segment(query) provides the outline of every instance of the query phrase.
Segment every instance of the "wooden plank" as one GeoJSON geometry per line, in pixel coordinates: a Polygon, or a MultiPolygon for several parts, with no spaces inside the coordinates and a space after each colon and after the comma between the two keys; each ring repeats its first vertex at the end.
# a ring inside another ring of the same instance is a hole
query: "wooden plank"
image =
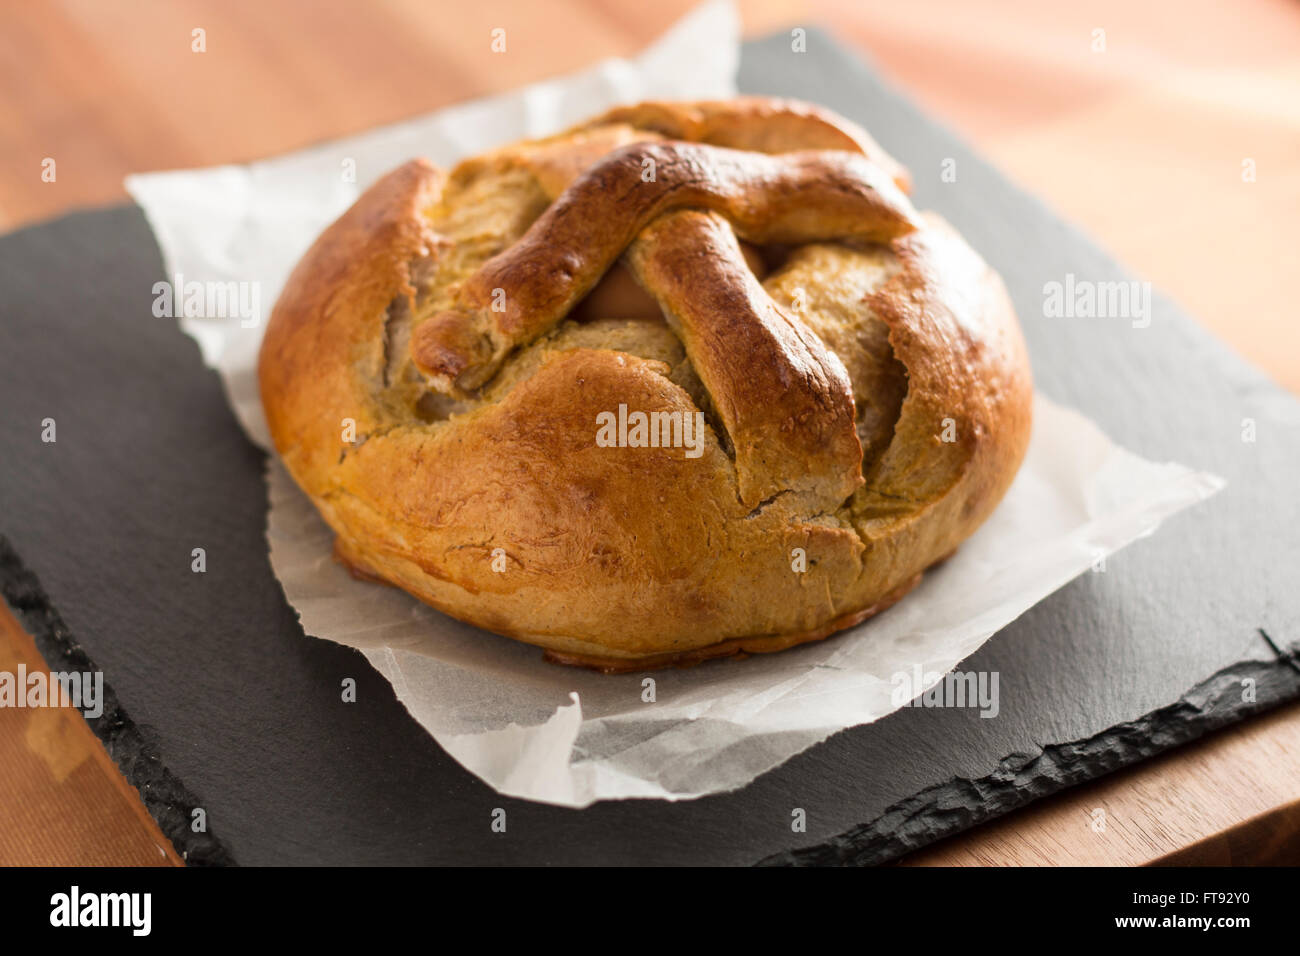
{"type": "Polygon", "coordinates": [[[1032,805],[1019,812],[908,856],[902,866],[1026,865],[1142,865],[1154,863],[1255,864],[1298,861],[1300,826],[1300,704],[1291,704],[1144,763],[1032,805]]]}
{"type": "MultiPolygon", "coordinates": [[[[0,707],[0,828],[0,865],[79,866],[133,865],[138,866],[175,866],[183,864],[133,789],[127,784],[79,711],[67,707],[21,708],[0,707]]],[[[7,606],[0,601],[0,672],[18,674],[20,665],[29,673],[49,671],[33,641],[22,629],[7,606]]]]}

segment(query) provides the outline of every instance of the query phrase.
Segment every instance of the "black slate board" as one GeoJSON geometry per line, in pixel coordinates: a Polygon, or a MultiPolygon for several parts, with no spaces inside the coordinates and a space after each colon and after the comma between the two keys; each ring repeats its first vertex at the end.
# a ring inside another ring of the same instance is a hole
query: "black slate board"
{"type": "MultiPolygon", "coordinates": [[[[1127,278],[1120,267],[915,111],[823,33],[813,31],[801,55],[780,35],[745,45],[741,88],[820,101],[862,122],[915,173],[918,205],[941,210],[1005,276],[1025,326],[1040,390],[1089,414],[1118,441],[1149,458],[1176,460],[1227,476],[1229,488],[1108,561],[1106,572],[1081,577],[1007,627],[962,666],[1001,674],[1001,714],[984,721],[972,710],[905,709],[874,725],[839,734],[737,792],[686,803],[620,802],[573,812],[500,797],[460,768],[408,717],[385,682],[352,650],[304,637],[266,562],[262,455],[245,440],[194,343],[149,310],[163,268],[150,232],[134,206],[85,213],[0,238],[0,586],[54,668],[97,665],[116,694],[111,708],[93,725],[179,849],[194,863],[634,863],[881,862],[1072,784],[1098,776],[1300,695],[1299,535],[1300,406],[1156,295],[1149,329],[1121,320],[1043,319],[1043,284],[1071,273],[1094,281],[1127,278]],[[359,702],[339,702],[342,678],[357,678],[359,702]],[[190,572],[191,547],[207,549],[207,574],[190,572]],[[209,833],[190,832],[190,809],[206,810],[209,833]],[[948,157],[957,160],[958,182],[942,183],[938,171],[948,157]],[[491,812],[507,809],[508,832],[491,832],[491,812]],[[794,807],[807,812],[807,833],[790,832],[794,807]],[[57,444],[41,442],[41,422],[56,419],[57,444]],[[1243,418],[1256,421],[1256,442],[1241,441],[1243,418]],[[1242,701],[1244,678],[1256,681],[1256,701],[1242,701]]],[[[658,693],[672,693],[668,671],[658,693]]]]}

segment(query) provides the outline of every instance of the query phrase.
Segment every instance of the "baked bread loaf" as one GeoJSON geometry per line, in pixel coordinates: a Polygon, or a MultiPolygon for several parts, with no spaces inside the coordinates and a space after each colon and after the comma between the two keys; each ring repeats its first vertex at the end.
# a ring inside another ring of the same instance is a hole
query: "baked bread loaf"
{"type": "Polygon", "coordinates": [[[1001,281],[948,225],[911,207],[905,172],[853,123],[807,104],[761,97],[711,103],[649,103],[617,109],[557,136],[520,143],[463,162],[448,173],[415,159],[383,177],[317,240],[294,270],[273,312],[260,354],[260,386],[272,437],[289,471],[336,533],[336,554],[357,573],[394,584],[453,617],[544,648],[553,660],[618,671],[787,648],[849,627],[898,600],[986,519],[1012,482],[1029,440],[1032,385],[1022,338],[1001,281]]]}

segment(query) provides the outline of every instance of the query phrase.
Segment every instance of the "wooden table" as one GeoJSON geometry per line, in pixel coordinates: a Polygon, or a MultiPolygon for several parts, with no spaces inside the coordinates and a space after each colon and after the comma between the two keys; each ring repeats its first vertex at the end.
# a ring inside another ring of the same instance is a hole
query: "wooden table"
{"type": "MultiPolygon", "coordinates": [[[[1300,393],[1300,336],[1290,284],[1300,243],[1300,7],[1285,0],[1048,4],[1026,0],[940,0],[906,4],[869,0],[741,0],[747,34],[820,22],[859,47],[926,108],[962,132],[1007,173],[1073,219],[1283,385],[1300,393]]],[[[128,172],[249,160],[350,133],[638,50],[693,5],[691,0],[571,0],[464,3],[391,0],[346,5],[307,0],[50,0],[32,5],[8,0],[0,12],[0,229],[14,228],[80,206],[120,201],[128,172]],[[490,30],[507,29],[507,55],[488,55],[490,30]],[[192,51],[193,30],[203,29],[206,52],[192,51]],[[41,179],[45,159],[55,160],[55,181],[41,179]]],[[[1075,789],[911,856],[910,864],[1229,862],[1300,861],[1300,797],[1293,785],[1300,762],[1300,705],[1292,705],[1141,765],[1075,789]],[[1093,827],[1098,807],[1105,811],[1106,829],[1093,827]]],[[[77,712],[0,710],[0,863],[177,864],[181,862],[77,712]]],[[[43,666],[32,641],[0,605],[0,670],[43,666]]]]}

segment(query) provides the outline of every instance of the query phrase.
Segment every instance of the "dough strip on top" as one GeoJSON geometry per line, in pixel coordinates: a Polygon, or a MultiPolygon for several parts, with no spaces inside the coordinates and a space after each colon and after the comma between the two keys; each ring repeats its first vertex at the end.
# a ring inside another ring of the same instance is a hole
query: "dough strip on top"
{"type": "Polygon", "coordinates": [[[727,222],[714,212],[682,211],[660,217],[632,244],[627,258],[637,278],[656,299],[681,340],[733,443],[740,497],[748,508],[785,491],[804,495],[815,508],[835,509],[863,484],[862,447],[855,426],[855,409],[851,381],[842,363],[797,316],[779,308],[752,273],[727,222]]]}
{"type": "Polygon", "coordinates": [[[683,208],[703,208],[722,214],[742,238],[755,243],[790,243],[849,238],[886,243],[916,230],[919,221],[911,204],[885,173],[860,154],[827,150],[770,155],[682,142],[633,144],[616,150],[572,183],[514,245],[490,259],[461,287],[455,308],[430,317],[412,332],[412,360],[435,390],[460,397],[489,381],[513,348],[529,343],[555,326],[592,287],[646,226],[664,213],[683,208]]]}

